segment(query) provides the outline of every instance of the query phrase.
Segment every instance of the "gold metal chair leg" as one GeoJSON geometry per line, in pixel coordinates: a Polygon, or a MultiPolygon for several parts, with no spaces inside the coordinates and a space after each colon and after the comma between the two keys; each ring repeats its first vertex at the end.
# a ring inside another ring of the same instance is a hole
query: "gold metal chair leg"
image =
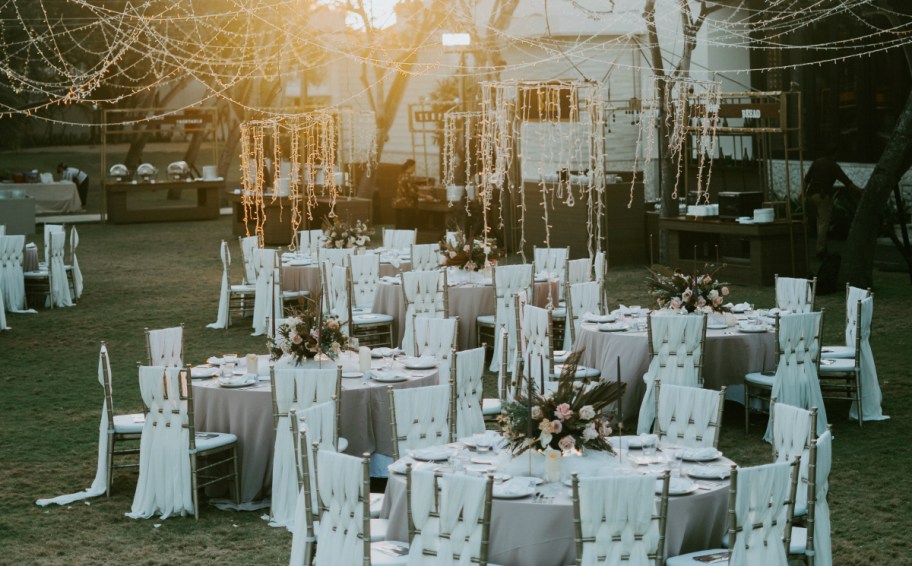
{"type": "Polygon", "coordinates": [[[107,441],[107,453],[106,464],[107,468],[106,489],[106,497],[110,496],[112,482],[113,468],[113,454],[114,442],[113,435],[108,434],[107,441]]]}
{"type": "Polygon", "coordinates": [[[240,485],[239,481],[238,460],[238,453],[237,446],[236,443],[232,451],[232,455],[234,490],[235,495],[234,498],[236,505],[240,505],[241,500],[240,497],[240,485]]]}
{"type": "Polygon", "coordinates": [[[744,388],[744,428],[745,434],[749,434],[749,415],[750,407],[749,403],[750,395],[750,389],[749,382],[745,380],[744,388]]]}
{"type": "Polygon", "coordinates": [[[195,520],[198,520],[199,516],[199,502],[198,493],[197,462],[196,455],[191,453],[190,460],[191,468],[192,498],[195,520]]]}

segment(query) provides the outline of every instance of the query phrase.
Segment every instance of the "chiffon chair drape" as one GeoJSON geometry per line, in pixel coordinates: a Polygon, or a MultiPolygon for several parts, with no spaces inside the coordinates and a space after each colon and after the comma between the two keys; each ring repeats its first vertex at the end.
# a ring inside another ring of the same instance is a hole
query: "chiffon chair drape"
{"type": "Polygon", "coordinates": [[[455,424],[455,438],[463,438],[485,431],[484,417],[482,412],[483,398],[483,386],[482,379],[484,370],[485,354],[485,348],[481,347],[456,353],[456,363],[454,379],[455,403],[456,407],[455,424]]]}
{"type": "Polygon", "coordinates": [[[671,444],[694,448],[714,447],[718,445],[724,395],[724,390],[718,391],[686,386],[666,385],[657,380],[655,384],[657,395],[656,432],[661,442],[666,440],[671,444]]]}
{"type": "MultiPolygon", "coordinates": [[[[883,414],[882,407],[882,393],[880,388],[873,354],[870,343],[871,330],[873,317],[873,295],[861,301],[860,341],[860,357],[859,364],[861,387],[861,398],[862,420],[869,421],[885,420],[891,418],[883,414]]],[[[856,404],[852,403],[850,410],[850,419],[857,420],[859,417],[856,404]]]]}
{"type": "Polygon", "coordinates": [[[49,257],[47,276],[49,280],[49,294],[46,304],[58,307],[70,307],[74,305],[66,272],[66,268],[64,259],[66,236],[64,232],[50,232],[49,237],[49,242],[46,247],[49,257]]]}
{"type": "Polygon", "coordinates": [[[220,247],[220,257],[223,269],[219,298],[217,317],[216,322],[207,325],[208,328],[223,329],[228,327],[229,319],[229,299],[230,289],[228,269],[231,262],[230,252],[226,241],[222,240],[220,247]]]}
{"type": "Polygon", "coordinates": [[[437,360],[440,376],[450,376],[450,371],[452,354],[456,347],[458,318],[430,318],[416,317],[413,322],[415,341],[415,354],[421,356],[432,356],[437,360]]]}
{"type": "Polygon", "coordinates": [[[846,299],[846,316],[845,339],[844,345],[834,346],[824,346],[822,350],[821,357],[825,359],[828,358],[839,359],[856,357],[856,339],[857,317],[857,307],[858,303],[871,295],[869,290],[851,286],[847,284],[846,299]]]}
{"type": "Polygon", "coordinates": [[[270,310],[273,304],[274,284],[274,274],[276,263],[276,250],[270,249],[256,248],[251,251],[255,277],[255,294],[252,326],[253,330],[252,335],[257,336],[267,334],[267,319],[270,315],[270,310]]]}
{"type": "Polygon", "coordinates": [[[398,459],[408,451],[448,443],[450,439],[449,413],[450,409],[450,388],[447,384],[427,387],[389,390],[391,408],[393,415],[393,445],[394,449],[393,460],[398,459]]]}
{"type": "Polygon", "coordinates": [[[382,234],[383,244],[383,248],[389,250],[394,249],[399,250],[408,248],[416,243],[417,230],[384,229],[382,234]]]}
{"type": "Polygon", "coordinates": [[[70,230],[70,243],[71,263],[70,268],[72,276],[72,281],[73,297],[78,300],[82,295],[84,288],[84,279],[78,261],[76,252],[79,242],[79,237],[75,225],[70,230]]]}
{"type": "Polygon", "coordinates": [[[418,245],[414,243],[411,247],[411,261],[413,270],[432,270],[440,268],[440,247],[436,242],[431,244],[424,244],[418,245]]]}
{"type": "Polygon", "coordinates": [[[495,342],[492,359],[489,369],[493,371],[497,371],[502,356],[507,355],[508,367],[512,372],[517,344],[517,333],[514,295],[520,291],[526,291],[528,297],[532,295],[534,280],[533,265],[515,265],[513,266],[498,266],[493,269],[493,282],[495,290],[495,309],[494,324],[495,328],[506,327],[508,332],[508,352],[502,352],[502,346],[500,341],[495,342]]]}
{"type": "Polygon", "coordinates": [[[813,311],[815,298],[816,278],[812,280],[798,278],[780,277],[776,276],[775,281],[776,303],[779,309],[788,311],[794,313],[805,313],[813,311]]]}
{"type": "Polygon", "coordinates": [[[23,259],[25,240],[24,235],[10,235],[8,236],[0,236],[0,291],[4,296],[5,307],[8,312],[23,313],[35,313],[36,311],[27,308],[25,292],[23,268],[23,259]]]}
{"type": "Polygon", "coordinates": [[[410,271],[401,273],[403,294],[406,304],[403,339],[401,347],[407,355],[414,356],[414,330],[413,325],[415,317],[436,318],[443,318],[447,317],[445,299],[446,271],[433,270],[435,271],[410,271]]]}
{"type": "Polygon", "coordinates": [[[579,335],[582,318],[587,314],[600,315],[603,307],[601,300],[601,290],[598,283],[591,281],[570,285],[567,296],[568,315],[564,335],[563,349],[567,351],[572,350],[575,337],[579,335]]]}
{"type": "Polygon", "coordinates": [[[654,382],[659,379],[665,385],[676,385],[692,387],[699,387],[706,319],[705,315],[651,314],[647,320],[651,355],[650,364],[643,378],[647,388],[640,409],[638,424],[638,435],[651,431],[655,414],[655,401],[654,382]]]}

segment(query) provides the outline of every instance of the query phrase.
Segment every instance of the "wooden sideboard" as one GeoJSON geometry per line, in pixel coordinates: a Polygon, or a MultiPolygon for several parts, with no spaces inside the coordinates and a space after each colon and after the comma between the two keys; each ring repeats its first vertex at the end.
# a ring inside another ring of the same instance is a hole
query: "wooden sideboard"
{"type": "Polygon", "coordinates": [[[668,265],[685,271],[691,268],[699,270],[707,263],[724,264],[724,268],[719,272],[719,277],[733,283],[756,285],[772,285],[776,274],[803,277],[807,275],[806,254],[804,247],[804,227],[801,221],[778,220],[771,223],[753,224],[739,224],[733,221],[708,218],[677,217],[658,219],[658,227],[668,232],[668,265]]]}
{"type": "Polygon", "coordinates": [[[219,193],[225,189],[225,181],[183,180],[179,181],[149,182],[103,182],[103,188],[105,192],[107,217],[110,222],[121,223],[180,221],[218,219],[219,214],[219,193]],[[178,199],[169,199],[169,193],[179,195],[178,199]],[[195,190],[195,197],[185,194],[195,190]]]}

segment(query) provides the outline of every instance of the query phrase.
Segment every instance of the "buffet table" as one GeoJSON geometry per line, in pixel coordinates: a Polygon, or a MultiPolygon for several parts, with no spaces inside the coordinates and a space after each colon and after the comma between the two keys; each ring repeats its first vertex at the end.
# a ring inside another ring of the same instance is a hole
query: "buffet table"
{"type": "Polygon", "coordinates": [[[0,183],[0,190],[23,190],[27,196],[35,200],[35,213],[42,214],[55,214],[73,212],[79,212],[82,208],[82,204],[78,194],[76,184],[70,181],[59,181],[48,183],[0,183]]]}
{"type": "Polygon", "coordinates": [[[198,180],[187,180],[151,182],[104,182],[103,186],[106,200],[106,212],[110,221],[114,223],[126,223],[217,219],[219,215],[219,194],[225,187],[224,180],[198,180]],[[169,200],[165,194],[169,191],[179,191],[181,196],[180,200],[169,200]],[[195,199],[188,200],[183,194],[188,191],[196,191],[195,199]]]}
{"type": "MultiPolygon", "coordinates": [[[[274,442],[272,392],[268,376],[261,376],[262,381],[255,385],[243,388],[224,388],[213,378],[193,381],[194,421],[197,430],[230,433],[238,436],[241,483],[241,501],[246,502],[262,498],[271,486],[274,442]]],[[[408,380],[392,384],[381,383],[368,378],[342,379],[341,424],[340,436],[349,441],[347,452],[352,454],[377,453],[389,456],[392,452],[388,387],[403,388],[430,386],[438,384],[438,370],[408,370],[408,380]]],[[[346,354],[340,359],[344,370],[357,368],[357,356],[346,354]]],[[[335,362],[324,362],[323,367],[334,367],[335,362]]],[[[379,367],[384,361],[374,359],[374,366],[379,367]]],[[[308,366],[319,367],[317,362],[307,362],[308,366]]]]}
{"type": "MultiPolygon", "coordinates": [[[[529,566],[549,566],[573,564],[576,556],[571,490],[566,484],[555,482],[534,486],[534,495],[515,498],[498,498],[496,489],[491,511],[491,533],[488,559],[490,563],[529,566]]],[[[719,546],[727,524],[728,480],[703,481],[697,479],[694,492],[683,495],[668,496],[668,504],[665,547],[667,557],[692,551],[719,546]]],[[[660,474],[667,465],[657,458],[655,464],[638,466],[630,461],[631,454],[639,450],[624,450],[619,460],[610,454],[596,453],[571,458],[579,469],[598,470],[587,472],[580,471],[581,475],[608,475],[637,473],[660,474]]],[[[391,472],[380,516],[388,519],[387,540],[409,540],[405,475],[391,472]]],[[[528,476],[528,457],[520,456],[505,464],[497,457],[497,473],[528,476]]],[[[541,455],[536,453],[531,476],[543,477],[543,467],[541,455]]],[[[446,463],[417,463],[406,457],[414,465],[442,468],[445,473],[453,473],[446,463]]],[[[721,456],[712,465],[730,466],[733,462],[721,456]]],[[[401,470],[401,461],[390,467],[391,471],[401,470]]],[[[681,473],[685,475],[692,465],[684,463],[681,473]]]]}

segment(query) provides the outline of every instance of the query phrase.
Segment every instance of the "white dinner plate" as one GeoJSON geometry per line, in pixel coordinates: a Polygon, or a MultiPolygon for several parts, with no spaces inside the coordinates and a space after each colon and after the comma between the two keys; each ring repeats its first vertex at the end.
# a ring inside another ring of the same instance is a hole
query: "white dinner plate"
{"type": "MultiPolygon", "coordinates": [[[[692,493],[698,490],[697,484],[690,480],[685,478],[671,477],[669,483],[669,495],[683,495],[692,493]]],[[[661,494],[663,487],[662,479],[655,482],[655,494],[661,494]]]]}
{"type": "Polygon", "coordinates": [[[438,466],[438,464],[430,462],[417,462],[409,458],[405,458],[388,465],[388,470],[396,474],[405,475],[407,470],[407,463],[412,463],[412,471],[428,468],[433,468],[438,466]]]}
{"type": "Polygon", "coordinates": [[[589,313],[581,316],[583,322],[600,323],[609,323],[616,322],[617,316],[613,314],[597,315],[589,313]]]}
{"type": "Polygon", "coordinates": [[[710,323],[706,325],[707,329],[722,330],[727,329],[728,325],[724,323],[710,323]]]}
{"type": "MultiPolygon", "coordinates": [[[[487,431],[482,434],[486,434],[490,442],[490,447],[504,446],[508,441],[496,431],[487,431]]],[[[477,448],[476,442],[474,436],[460,438],[459,441],[460,442],[469,448],[477,448]]]]}
{"type": "Polygon", "coordinates": [[[486,474],[495,470],[494,465],[470,465],[465,468],[467,472],[475,474],[486,474]]]}
{"type": "Polygon", "coordinates": [[[433,446],[424,448],[411,451],[411,457],[420,461],[431,461],[435,462],[448,460],[453,453],[453,449],[448,446],[433,446]]]}
{"type": "Polygon", "coordinates": [[[628,330],[628,326],[623,323],[603,323],[598,325],[599,331],[606,332],[619,332],[628,330]]]}
{"type": "Polygon", "coordinates": [[[515,478],[508,482],[494,486],[492,494],[494,498],[501,499],[518,499],[530,496],[535,492],[535,488],[519,482],[515,478]]]}
{"type": "Polygon", "coordinates": [[[721,452],[713,448],[693,448],[682,451],[681,456],[684,461],[705,462],[715,460],[722,456],[721,452]]]}
{"type": "Polygon", "coordinates": [[[493,466],[495,462],[493,457],[474,456],[469,460],[474,464],[493,466]]]}
{"type": "Polygon", "coordinates": [[[738,328],[739,332],[746,333],[763,333],[767,332],[767,327],[764,325],[758,325],[740,326],[739,324],[738,328]]]}
{"type": "Polygon", "coordinates": [[[342,373],[342,377],[344,378],[348,378],[352,379],[359,378],[363,377],[363,373],[358,371],[343,371],[342,373]]]}
{"type": "Polygon", "coordinates": [[[540,485],[545,482],[542,478],[529,476],[516,476],[512,479],[519,484],[524,485],[535,486],[540,485]]]}
{"type": "Polygon", "coordinates": [[[436,360],[431,361],[429,360],[422,360],[415,358],[406,358],[403,362],[404,367],[408,369],[424,370],[428,369],[432,369],[438,366],[436,360]]]}
{"type": "Polygon", "coordinates": [[[393,374],[385,373],[379,374],[375,372],[371,372],[371,379],[381,383],[395,383],[405,381],[408,379],[406,375],[401,373],[391,373],[393,374]]]}
{"type": "Polygon", "coordinates": [[[720,465],[697,465],[688,469],[686,473],[690,477],[699,479],[718,480],[727,479],[730,475],[730,469],[728,466],[720,465]]]}
{"type": "Polygon", "coordinates": [[[235,380],[233,379],[227,379],[219,378],[218,382],[221,387],[226,388],[241,388],[256,385],[258,382],[257,376],[251,374],[242,379],[235,380]]]}

